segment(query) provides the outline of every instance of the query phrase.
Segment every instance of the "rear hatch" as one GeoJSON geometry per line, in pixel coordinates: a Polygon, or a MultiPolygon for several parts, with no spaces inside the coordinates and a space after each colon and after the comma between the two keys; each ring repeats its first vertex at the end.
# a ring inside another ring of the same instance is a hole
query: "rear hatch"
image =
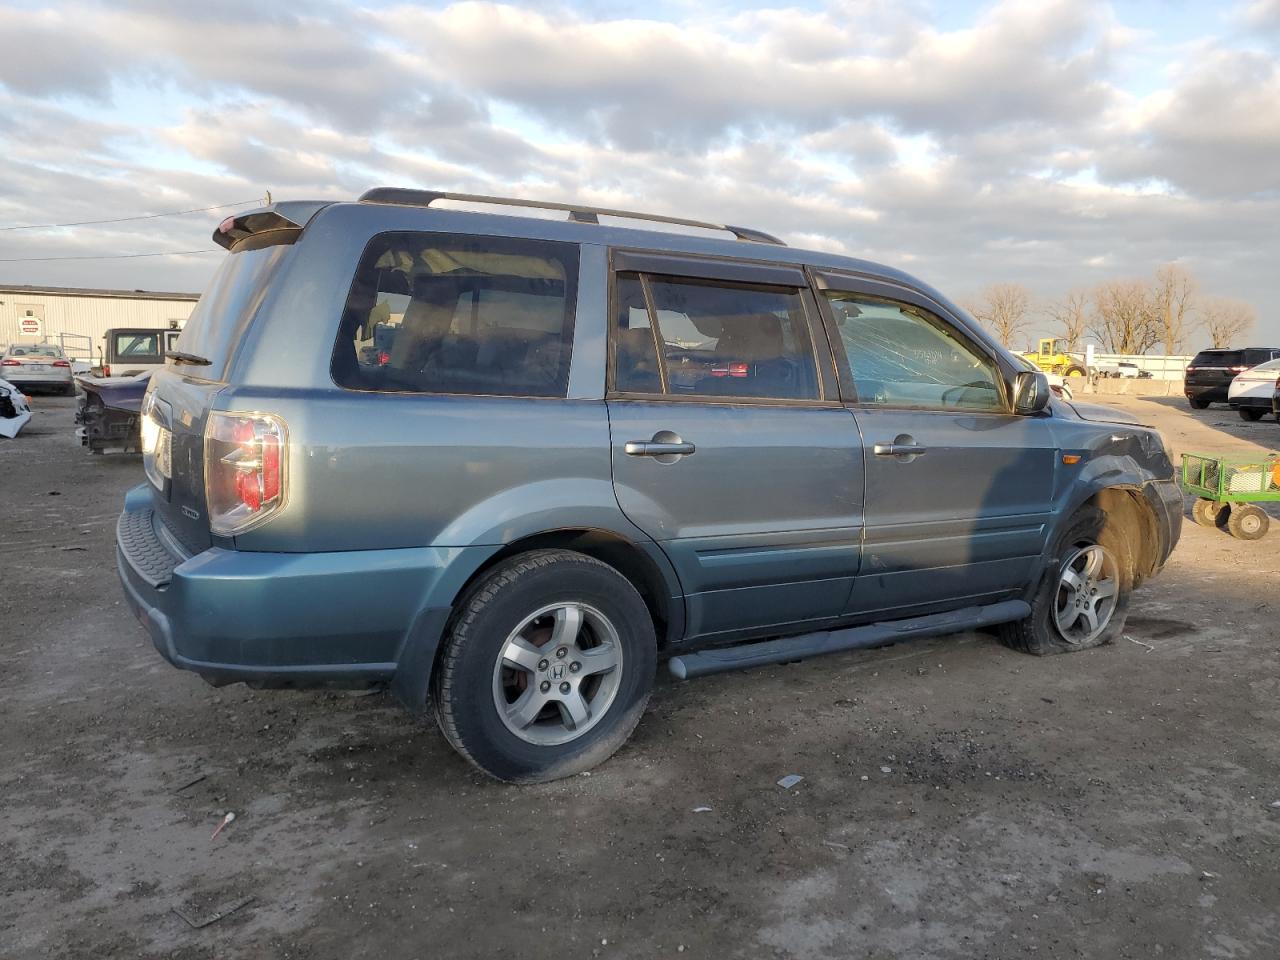
{"type": "Polygon", "coordinates": [[[156,492],[156,511],[168,531],[191,554],[212,546],[204,477],[204,433],[216,395],[225,385],[234,354],[292,246],[278,245],[228,254],[183,329],[164,369],[156,372],[143,411],[168,433],[158,442],[168,450],[155,458],[147,456],[148,478],[156,492]]]}
{"type": "Polygon", "coordinates": [[[1186,369],[1186,383],[1191,386],[1208,387],[1227,386],[1236,375],[1246,369],[1243,350],[1208,350],[1199,352],[1186,369]]]}

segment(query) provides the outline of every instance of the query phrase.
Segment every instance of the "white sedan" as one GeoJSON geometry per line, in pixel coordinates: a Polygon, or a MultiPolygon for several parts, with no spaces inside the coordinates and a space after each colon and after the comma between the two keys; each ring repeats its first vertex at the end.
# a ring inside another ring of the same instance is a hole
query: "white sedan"
{"type": "Polygon", "coordinates": [[[49,388],[69,396],[74,394],[75,390],[71,364],[61,348],[54,344],[12,344],[0,358],[0,376],[16,386],[25,389],[33,387],[49,388]]]}
{"type": "Polygon", "coordinates": [[[1272,398],[1280,385],[1280,359],[1274,359],[1239,373],[1231,382],[1228,392],[1228,403],[1245,420],[1256,421],[1272,410],[1272,398]]]}

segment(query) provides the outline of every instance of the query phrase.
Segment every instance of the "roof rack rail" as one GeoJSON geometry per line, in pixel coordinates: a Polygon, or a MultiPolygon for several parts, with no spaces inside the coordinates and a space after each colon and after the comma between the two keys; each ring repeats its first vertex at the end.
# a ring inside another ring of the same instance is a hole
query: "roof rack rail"
{"type": "Polygon", "coordinates": [[[783,241],[765,232],[749,228],[646,213],[545,201],[412,189],[382,187],[370,189],[360,196],[360,202],[404,205],[409,206],[429,206],[437,200],[447,200],[566,211],[571,222],[599,224],[599,216],[608,216],[730,232],[739,240],[784,245],[783,241]]]}

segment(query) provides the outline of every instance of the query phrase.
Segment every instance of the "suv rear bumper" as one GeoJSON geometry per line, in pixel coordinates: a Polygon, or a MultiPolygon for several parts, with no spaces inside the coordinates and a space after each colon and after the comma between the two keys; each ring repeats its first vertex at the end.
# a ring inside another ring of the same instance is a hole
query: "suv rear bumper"
{"type": "Polygon", "coordinates": [[[1209,384],[1202,384],[1190,382],[1184,382],[1184,395],[1189,399],[1201,399],[1212,402],[1227,402],[1230,380],[1209,384]]]}
{"type": "Polygon", "coordinates": [[[425,656],[428,669],[449,609],[430,606],[431,598],[465,550],[426,548],[297,554],[238,551],[215,547],[187,557],[157,529],[162,522],[152,514],[150,488],[145,484],[130,492],[117,527],[117,566],[127,600],[162,656],[174,666],[195,672],[215,685],[242,681],[264,686],[358,685],[393,679],[402,661],[418,667],[425,656]]]}

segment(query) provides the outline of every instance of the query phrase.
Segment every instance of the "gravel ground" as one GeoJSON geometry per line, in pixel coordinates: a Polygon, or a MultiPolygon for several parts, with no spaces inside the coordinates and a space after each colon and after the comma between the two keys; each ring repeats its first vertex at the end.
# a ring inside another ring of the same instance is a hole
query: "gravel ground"
{"type": "MultiPolygon", "coordinates": [[[[510,788],[486,780],[453,755],[434,728],[408,719],[387,696],[216,689],[163,663],[122,602],[113,562],[113,524],[124,490],[142,478],[137,457],[89,457],[75,444],[71,400],[37,397],[37,416],[17,441],[0,441],[0,951],[8,958],[710,957],[1004,958],[1008,957],[1269,958],[1280,956],[1280,690],[1277,630],[1280,529],[1254,544],[1190,524],[1167,570],[1136,595],[1126,641],[1080,655],[1035,660],[1002,648],[987,634],[971,634],[677,684],[663,680],[632,742],[595,773],[540,787],[510,788]],[[253,898],[224,919],[194,930],[176,911],[195,919],[253,898]],[[209,838],[227,810],[237,817],[214,841],[209,838]],[[775,785],[787,773],[805,777],[789,791],[775,785]]],[[[1224,408],[1192,413],[1179,399],[1108,398],[1160,427],[1173,451],[1278,449],[1276,423],[1245,424],[1224,408]]]]}

